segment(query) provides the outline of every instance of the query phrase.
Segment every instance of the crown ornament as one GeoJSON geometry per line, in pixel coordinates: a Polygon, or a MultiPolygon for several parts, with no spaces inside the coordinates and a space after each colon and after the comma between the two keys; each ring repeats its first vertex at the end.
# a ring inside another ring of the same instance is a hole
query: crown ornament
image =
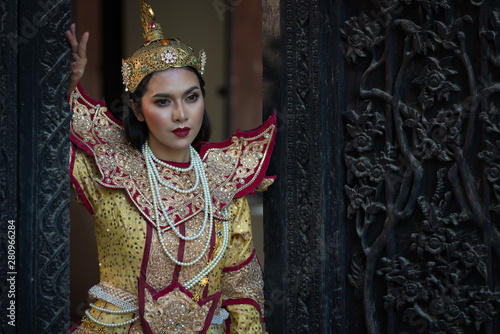
{"type": "Polygon", "coordinates": [[[150,5],[146,4],[145,0],[141,0],[141,19],[144,31],[143,36],[145,40],[144,45],[140,48],[129,58],[122,60],[122,70],[123,82],[126,91],[134,92],[139,84],[148,74],[159,71],[162,71],[172,67],[193,67],[202,75],[204,74],[207,57],[205,51],[201,49],[197,58],[191,47],[181,42],[179,38],[173,39],[166,39],[162,30],[150,5]]]}

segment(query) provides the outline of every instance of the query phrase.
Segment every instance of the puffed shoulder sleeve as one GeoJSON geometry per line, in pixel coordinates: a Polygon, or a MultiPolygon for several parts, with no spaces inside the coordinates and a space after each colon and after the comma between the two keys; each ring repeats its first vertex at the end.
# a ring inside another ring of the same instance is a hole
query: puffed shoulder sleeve
{"type": "Polygon", "coordinates": [[[250,212],[246,196],[234,199],[228,209],[231,220],[231,237],[227,252],[227,255],[222,277],[222,305],[226,307],[230,315],[228,327],[231,333],[263,333],[261,324],[264,320],[263,315],[264,306],[263,283],[262,271],[253,246],[250,212]]]}
{"type": "Polygon", "coordinates": [[[102,172],[96,165],[96,158],[99,152],[107,149],[110,143],[114,145],[120,141],[121,135],[121,123],[112,116],[107,109],[104,101],[96,101],[87,95],[79,83],[77,87],[68,97],[68,101],[72,111],[72,119],[70,125],[70,137],[71,141],[70,162],[70,173],[71,183],[78,195],[78,201],[85,206],[90,213],[94,213],[95,205],[99,200],[99,193],[100,185],[95,181],[102,178],[102,172]]]}
{"type": "Polygon", "coordinates": [[[78,202],[82,205],[92,214],[94,214],[94,205],[95,199],[99,197],[99,193],[98,189],[99,185],[96,181],[99,177],[99,173],[95,165],[92,157],[72,144],[70,154],[70,178],[72,187],[74,188],[78,196],[77,198],[78,202]]]}

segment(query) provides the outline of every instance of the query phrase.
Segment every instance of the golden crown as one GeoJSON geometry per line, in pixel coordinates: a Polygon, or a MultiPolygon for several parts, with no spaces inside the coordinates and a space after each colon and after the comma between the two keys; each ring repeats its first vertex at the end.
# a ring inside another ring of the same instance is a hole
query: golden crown
{"type": "Polygon", "coordinates": [[[144,30],[143,35],[146,43],[140,48],[130,57],[122,61],[122,70],[123,82],[126,87],[124,90],[134,92],[144,77],[151,73],[165,70],[172,67],[182,67],[189,66],[194,68],[203,76],[206,63],[206,54],[204,50],[200,50],[198,58],[195,55],[193,49],[189,46],[181,42],[180,39],[165,39],[161,26],[156,21],[155,15],[150,5],[146,4],[144,0],[141,0],[141,19],[144,30]]]}

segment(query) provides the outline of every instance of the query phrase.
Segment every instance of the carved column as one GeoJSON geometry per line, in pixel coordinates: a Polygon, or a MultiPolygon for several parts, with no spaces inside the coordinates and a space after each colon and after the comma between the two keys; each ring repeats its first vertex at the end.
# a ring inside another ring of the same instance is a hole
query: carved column
{"type": "Polygon", "coordinates": [[[269,1],[263,1],[264,118],[275,108],[278,116],[278,131],[275,151],[269,173],[277,175],[277,180],[265,195],[265,283],[267,328],[270,333],[326,333],[331,331],[340,333],[346,330],[345,287],[345,249],[340,246],[345,238],[345,228],[343,224],[341,151],[342,143],[340,120],[342,99],[337,99],[336,90],[341,74],[335,72],[335,63],[342,59],[338,49],[338,36],[334,35],[335,12],[334,1],[269,1]]]}
{"type": "MultiPolygon", "coordinates": [[[[18,140],[16,132],[18,123],[17,112],[17,102],[15,98],[17,90],[18,64],[16,51],[8,38],[13,34],[17,35],[17,1],[2,1],[0,5],[0,13],[12,13],[0,21],[0,73],[0,139],[0,186],[0,210],[1,214],[0,229],[0,252],[2,260],[0,262],[0,276],[2,283],[0,287],[0,305],[2,312],[0,324],[0,332],[5,333],[14,333],[16,329],[8,325],[10,310],[6,310],[11,306],[11,301],[17,302],[11,291],[11,284],[7,282],[8,272],[13,272],[14,266],[9,269],[8,256],[8,237],[9,225],[13,226],[18,214],[17,196],[18,186],[17,159],[18,155],[17,146],[18,140]]],[[[16,245],[11,245],[11,254],[12,248],[16,245]]],[[[12,288],[15,292],[15,284],[12,288]]]]}
{"type": "Polygon", "coordinates": [[[69,145],[69,110],[66,103],[67,78],[69,66],[69,55],[64,33],[69,26],[70,2],[66,0],[2,1],[0,7],[3,17],[0,27],[0,49],[1,129],[2,133],[1,150],[2,171],[0,180],[2,215],[1,247],[2,305],[2,333],[66,333],[69,317],[69,245],[68,241],[69,229],[68,205],[69,201],[68,155],[69,145]],[[7,268],[7,224],[10,219],[15,223],[16,239],[15,267],[7,268]],[[15,327],[8,324],[5,309],[12,300],[16,300],[15,327]],[[14,299],[6,293],[5,275],[14,277],[16,290],[14,299]]]}

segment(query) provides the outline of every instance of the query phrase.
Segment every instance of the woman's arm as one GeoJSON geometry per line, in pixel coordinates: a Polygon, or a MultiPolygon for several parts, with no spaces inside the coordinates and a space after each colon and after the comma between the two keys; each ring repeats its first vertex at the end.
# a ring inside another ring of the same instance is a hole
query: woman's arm
{"type": "Polygon", "coordinates": [[[231,334],[262,334],[263,309],[264,303],[262,271],[253,247],[250,211],[246,197],[242,197],[233,200],[233,204],[229,208],[229,214],[231,221],[231,239],[227,251],[227,258],[223,272],[221,283],[222,287],[222,305],[226,308],[230,315],[229,321],[225,324],[230,326],[228,329],[231,334]]]}
{"type": "Polygon", "coordinates": [[[66,36],[71,46],[71,58],[72,62],[71,67],[71,74],[68,87],[68,95],[76,88],[79,81],[82,77],[84,73],[87,62],[86,52],[87,44],[89,37],[89,32],[85,32],[82,37],[80,42],[78,42],[76,34],[76,24],[71,24],[71,29],[66,32],[66,36]]]}

